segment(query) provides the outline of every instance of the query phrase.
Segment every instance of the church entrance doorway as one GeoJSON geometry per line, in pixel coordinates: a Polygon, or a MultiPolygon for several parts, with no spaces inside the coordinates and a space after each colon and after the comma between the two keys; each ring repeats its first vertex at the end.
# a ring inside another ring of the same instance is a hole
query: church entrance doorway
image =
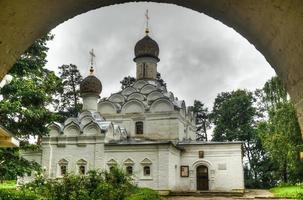
{"type": "Polygon", "coordinates": [[[197,190],[209,190],[208,172],[208,168],[206,166],[202,165],[201,165],[197,167],[196,172],[197,186],[197,190]]]}

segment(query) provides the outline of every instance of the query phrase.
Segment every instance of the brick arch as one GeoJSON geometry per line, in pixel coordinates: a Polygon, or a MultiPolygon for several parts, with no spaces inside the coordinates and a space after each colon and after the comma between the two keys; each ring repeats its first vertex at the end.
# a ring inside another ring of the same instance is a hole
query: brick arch
{"type": "MultiPolygon", "coordinates": [[[[302,66],[303,54],[303,30],[300,25],[303,20],[303,1],[299,0],[288,1],[282,0],[255,1],[251,0],[205,0],[201,1],[193,0],[182,1],[178,0],[154,0],[151,2],[168,3],[174,4],[188,8],[198,12],[202,12],[212,17],[233,28],[243,36],[260,51],[282,79],[297,109],[300,123],[303,125],[303,91],[303,70],[302,66]]],[[[0,2],[0,81],[9,70],[15,61],[21,54],[26,49],[37,39],[58,25],[75,16],[88,11],[106,6],[122,3],[131,2],[135,0],[67,0],[63,1],[57,0],[50,1],[44,0],[28,0],[25,4],[21,4],[16,0],[5,0],[0,2]]],[[[145,0],[136,0],[139,1],[147,1],[145,0]]]]}

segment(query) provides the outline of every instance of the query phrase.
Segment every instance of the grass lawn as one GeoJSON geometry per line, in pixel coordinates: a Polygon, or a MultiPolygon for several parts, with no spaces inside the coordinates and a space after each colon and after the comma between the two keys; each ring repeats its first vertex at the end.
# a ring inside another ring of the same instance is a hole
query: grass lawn
{"type": "Polygon", "coordinates": [[[271,191],[275,196],[280,197],[290,197],[294,198],[296,197],[298,193],[303,193],[303,187],[301,186],[283,186],[279,187],[275,187],[270,189],[270,193],[271,191]]]}
{"type": "Polygon", "coordinates": [[[15,180],[11,180],[9,181],[4,181],[4,183],[0,183],[0,189],[15,189],[16,187],[16,181],[15,180]]]}

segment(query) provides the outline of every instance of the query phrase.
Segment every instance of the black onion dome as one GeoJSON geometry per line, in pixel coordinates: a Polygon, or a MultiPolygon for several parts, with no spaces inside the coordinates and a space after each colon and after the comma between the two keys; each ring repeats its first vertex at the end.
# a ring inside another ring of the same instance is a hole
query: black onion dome
{"type": "Polygon", "coordinates": [[[155,41],[147,35],[146,36],[137,42],[135,46],[135,59],[139,57],[152,57],[157,59],[158,60],[160,59],[158,58],[159,52],[159,47],[156,41],[155,41]]]}
{"type": "Polygon", "coordinates": [[[85,80],[84,78],[80,84],[80,91],[81,95],[86,94],[94,94],[98,95],[100,94],[102,90],[102,86],[101,82],[97,77],[93,75],[90,75],[85,78],[85,80]]]}

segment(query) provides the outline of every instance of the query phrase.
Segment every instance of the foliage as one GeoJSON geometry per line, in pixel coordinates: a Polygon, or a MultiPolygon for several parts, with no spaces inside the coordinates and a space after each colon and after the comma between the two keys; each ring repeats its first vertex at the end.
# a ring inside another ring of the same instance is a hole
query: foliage
{"type": "Polygon", "coordinates": [[[132,85],[136,80],[134,77],[128,76],[126,77],[124,77],[123,80],[120,81],[121,85],[121,89],[124,89],[132,85]]]}
{"type": "Polygon", "coordinates": [[[59,121],[65,121],[66,118],[71,117],[75,117],[81,109],[80,98],[80,87],[79,87],[82,80],[82,77],[76,65],[70,64],[69,65],[65,65],[59,66],[59,71],[61,82],[59,91],[60,99],[58,107],[60,117],[63,116],[61,120],[59,121]]]}
{"type": "Polygon", "coordinates": [[[212,141],[244,141],[243,146],[244,154],[249,162],[245,164],[245,178],[247,187],[270,187],[274,181],[268,173],[275,167],[269,161],[263,148],[260,138],[257,134],[256,130],[257,124],[257,118],[259,114],[255,104],[257,101],[253,93],[245,90],[237,90],[230,92],[223,92],[216,97],[211,115],[210,114],[211,119],[215,126],[212,141]]]}
{"type": "Polygon", "coordinates": [[[259,128],[259,133],[262,139],[263,145],[269,154],[270,157],[277,167],[277,169],[274,174],[277,180],[282,180],[284,183],[289,181],[294,182],[301,181],[303,177],[303,166],[299,159],[299,152],[302,150],[301,133],[295,110],[291,102],[281,104],[275,111],[270,113],[269,120],[264,122],[260,123],[259,128]]]}
{"type": "Polygon", "coordinates": [[[10,180],[8,181],[4,181],[4,182],[0,184],[0,189],[15,189],[16,187],[16,181],[14,180],[10,180]]]}
{"type": "Polygon", "coordinates": [[[45,125],[55,119],[56,116],[47,108],[54,103],[54,95],[56,92],[60,82],[58,77],[53,72],[46,69],[44,67],[46,63],[46,54],[48,50],[46,46],[46,42],[52,39],[52,35],[49,34],[34,42],[34,44],[26,50],[16,62],[9,73],[13,77],[11,82],[0,89],[0,93],[3,99],[0,102],[0,118],[1,124],[5,126],[9,130],[16,135],[23,138],[28,139],[29,135],[40,136],[47,134],[47,129],[45,125]]]}
{"type": "Polygon", "coordinates": [[[130,177],[122,170],[115,167],[110,172],[106,171],[99,172],[97,171],[91,171],[85,176],[78,176],[70,174],[66,176],[61,179],[46,179],[41,175],[37,177],[35,181],[24,186],[22,190],[30,190],[30,191],[38,194],[46,199],[55,200],[85,200],[89,199],[94,200],[124,200],[128,196],[135,190],[135,186],[132,185],[130,177]]]}
{"type": "Polygon", "coordinates": [[[162,197],[160,196],[158,192],[151,190],[153,189],[145,188],[139,188],[135,190],[135,192],[125,199],[128,200],[162,200],[162,197]]]}
{"type": "Polygon", "coordinates": [[[265,110],[267,118],[260,122],[258,128],[258,133],[262,139],[262,143],[267,152],[269,157],[276,167],[276,170],[272,171],[272,175],[278,182],[282,181],[285,183],[302,181],[303,177],[303,163],[300,162],[299,157],[299,153],[302,149],[301,133],[295,109],[292,103],[288,100],[286,91],[282,83],[278,77],[274,77],[267,82],[266,82],[262,90],[263,102],[265,106],[266,110],[265,110]]]}
{"type": "Polygon", "coordinates": [[[36,170],[38,171],[40,170],[40,166],[35,162],[31,162],[19,156],[19,150],[16,148],[5,148],[7,149],[2,148],[1,150],[0,148],[0,156],[1,154],[0,161],[0,182],[3,182],[3,180],[12,180],[12,179],[16,180],[17,176],[22,176],[26,173],[30,174],[32,170],[36,170]]]}
{"type": "Polygon", "coordinates": [[[286,197],[290,198],[303,199],[302,197],[303,192],[303,188],[302,186],[290,185],[288,186],[281,186],[275,187],[270,189],[270,193],[271,192],[277,197],[286,197]]]}
{"type": "Polygon", "coordinates": [[[0,189],[0,200],[36,200],[40,199],[37,195],[31,192],[25,191],[12,190],[4,189],[0,189]]]}
{"type": "Polygon", "coordinates": [[[208,110],[201,101],[197,100],[194,100],[193,112],[195,116],[196,121],[197,135],[197,140],[202,141],[206,141],[208,140],[207,135],[207,129],[210,129],[210,123],[209,116],[210,114],[208,110]]]}

